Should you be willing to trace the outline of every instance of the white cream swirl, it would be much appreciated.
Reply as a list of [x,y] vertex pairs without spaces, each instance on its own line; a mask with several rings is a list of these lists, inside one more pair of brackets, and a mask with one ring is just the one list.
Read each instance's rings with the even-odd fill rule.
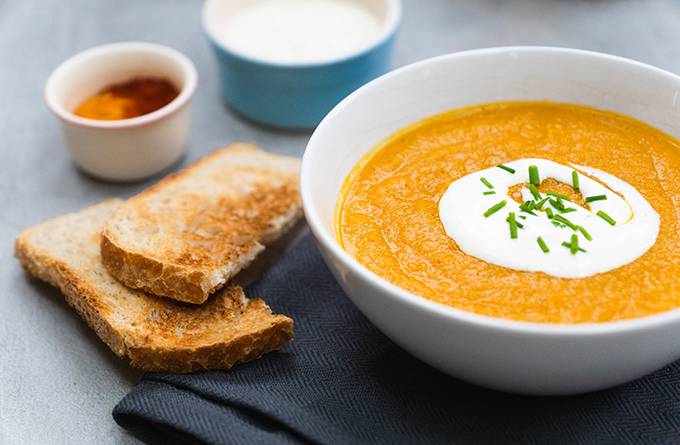
[[[546,159],[521,159],[503,164],[516,172],[511,173],[496,166],[467,175],[453,181],[439,202],[439,217],[447,233],[465,253],[493,264],[517,270],[545,273],[562,278],[581,278],[608,271],[634,261],[654,245],[658,234],[660,221],[659,216],[649,203],[633,186],[603,171],[578,165],[563,165]],[[588,203],[590,210],[568,201],[561,201],[568,207],[576,210],[562,214],[547,201],[540,210],[534,210],[535,215],[523,211],[518,203],[508,195],[509,188],[517,184],[530,182],[529,169],[530,165],[536,165],[541,179],[552,178],[568,185],[572,185],[572,172],[577,171],[580,191],[584,197],[605,195],[607,199]],[[510,212],[515,212],[517,222],[521,225],[514,240],[510,235],[510,223],[506,220]],[[546,208],[566,219],[575,226],[586,230],[574,229],[547,217]],[[570,244],[573,234],[577,234],[579,250],[575,255],[563,242]],[[501,209],[485,218],[484,213],[503,199],[506,203]],[[536,200],[525,187],[522,191],[524,201]],[[549,250],[545,253],[537,241],[540,236]],[[615,221],[613,226],[597,211],[601,211]],[[482,177],[492,185],[492,190],[482,182]],[[482,194],[493,190],[494,194]],[[588,240],[586,234],[593,240]]]

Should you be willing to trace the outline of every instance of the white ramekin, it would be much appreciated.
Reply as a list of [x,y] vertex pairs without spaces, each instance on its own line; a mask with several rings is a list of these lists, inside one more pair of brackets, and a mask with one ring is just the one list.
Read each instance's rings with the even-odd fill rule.
[[449,109],[488,102],[518,100],[547,100],[580,104],[617,112],[639,119],[676,137],[680,137],[680,77],[651,66],[614,56],[578,50],[536,47],[484,49],[452,54],[427,60],[399,69],[377,79],[354,92],[332,110],[319,125],[310,140],[303,158],[301,174],[301,191],[306,218],[328,265],[353,302],[380,330],[413,355],[449,374],[480,385],[512,392],[532,394],[568,394],[598,390],[637,378],[680,358],[680,309],[642,318],[615,322],[567,325],[527,323],[478,315],[440,304],[415,295],[390,283],[361,265],[337,243],[334,228],[334,209],[345,177],[358,160],[377,143],[397,130],[423,118]]
[[[66,144],[75,163],[86,172],[99,178],[116,181],[128,181],[140,179],[158,173],[179,159],[183,152],[188,138],[190,123],[189,103],[197,84],[197,75],[195,67],[187,57],[175,50],[156,44],[137,42],[124,42],[95,47],[78,54],[62,63],[50,76],[45,87],[45,99],[49,109],[60,119]],[[163,77],[174,83],[181,93],[170,103],[157,111],[135,118],[110,121],[87,119],[75,115],[71,112],[83,101],[107,86],[137,77]]]

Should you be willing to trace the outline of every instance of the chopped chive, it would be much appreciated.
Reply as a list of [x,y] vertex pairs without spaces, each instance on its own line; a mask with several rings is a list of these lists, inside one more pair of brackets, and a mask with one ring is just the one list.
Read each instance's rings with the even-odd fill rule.
[[572,200],[567,196],[566,195],[554,192],[547,192],[547,194],[563,200],[570,201]]
[[537,215],[533,212],[534,206],[534,205],[533,201],[526,201],[520,205],[520,210],[522,211],[530,214],[535,216]]
[[537,242],[541,249],[544,253],[548,253],[550,251],[547,245],[540,235],[537,239]]
[[517,223],[515,218],[515,214],[514,212],[510,212],[508,216],[507,220],[509,224],[510,232],[510,238],[513,239],[517,239],[518,236],[517,231]]
[[531,193],[535,200],[541,200],[542,197],[539,192],[537,188],[534,184],[530,184],[529,187],[529,189]]
[[[571,243],[566,242],[562,242],[561,245],[565,247],[570,249],[571,251]],[[585,253],[587,252],[586,250],[580,247],[577,247],[577,251]]]
[[549,203],[557,210],[561,213],[565,213],[566,208],[563,202],[559,198],[555,199],[550,198],[552,199],[549,199]]
[[578,241],[578,237],[576,234],[572,234],[571,237],[570,242],[562,242],[562,246],[569,248],[572,255],[576,255],[575,254],[580,251],[582,252],[586,252],[586,250],[579,247]]
[[585,228],[581,226],[577,226],[577,228],[583,235],[588,241],[592,241],[592,239],[591,235],[587,232]]
[[538,167],[534,165],[530,165],[528,171],[529,169],[529,173],[530,183],[536,185],[536,186],[540,185],[540,179],[538,169]]
[[569,227],[573,230],[577,230],[577,226],[567,219],[560,215],[555,215],[554,214],[553,219]]
[[552,224],[556,227],[560,228],[564,228],[567,226],[565,225],[555,221],[551,221]]
[[566,208],[561,212],[564,213],[569,213],[574,212],[577,210],[574,208]]
[[572,174],[572,183],[574,190],[578,191],[580,187],[579,182],[579,177],[577,171],[573,171]]
[[590,196],[585,198],[586,203],[594,202],[596,201],[607,200],[607,196],[605,195],[593,195],[595,196]]
[[[519,222],[515,220],[516,225],[521,229],[524,229],[524,225]],[[510,218],[509,215],[506,219],[506,222],[510,222]],[[521,218],[521,215],[520,216]]]
[[505,206],[507,202],[506,200],[503,200],[494,205],[487,210],[483,215],[484,217],[488,217],[490,216]]
[[545,203],[546,202],[547,202],[549,198],[543,198],[543,199],[534,204],[534,206],[535,208],[540,210]]
[[486,178],[482,177],[481,176],[480,180],[486,187],[490,189],[494,189],[494,187]]
[[548,208],[547,207],[545,211],[549,219],[552,219],[554,215],[552,209]]
[[579,247],[578,244],[578,237],[576,234],[572,234],[571,238],[570,249],[571,254],[573,255],[577,253]]
[[516,173],[515,172],[515,170],[509,167],[502,164],[500,164],[496,166],[512,174]]
[[519,215],[519,219],[520,218],[524,220],[528,218],[524,215]]
[[484,190],[483,195],[491,195],[495,194],[495,191],[485,191]]
[[616,221],[612,218],[606,213],[603,211],[601,210],[597,212],[596,215],[600,217],[613,226],[616,225]]

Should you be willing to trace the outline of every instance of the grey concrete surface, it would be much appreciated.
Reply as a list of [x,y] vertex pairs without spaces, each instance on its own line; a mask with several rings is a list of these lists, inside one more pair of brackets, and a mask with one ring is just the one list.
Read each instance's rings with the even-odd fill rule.
[[[224,106],[219,97],[215,65],[200,26],[201,1],[185,0],[0,0],[0,205],[0,444],[82,444],[137,443],[136,439],[117,426],[110,415],[112,408],[140,375],[115,357],[64,303],[58,291],[27,278],[12,255],[14,237],[27,226],[114,196],[128,197],[153,181],[118,186],[97,181],[78,172],[72,165],[62,143],[57,123],[44,106],[42,92],[45,80],[55,66],[70,55],[95,45],[124,40],[144,40],[173,46],[188,55],[198,67],[200,82],[192,108],[194,120],[189,149],[183,163],[233,141],[253,141],[271,151],[300,155],[310,134],[272,130],[244,121]],[[498,45],[541,44],[593,49],[633,58],[680,73],[680,2],[673,0],[643,1],[619,0],[404,0],[404,18],[396,47],[395,66],[451,51]]]

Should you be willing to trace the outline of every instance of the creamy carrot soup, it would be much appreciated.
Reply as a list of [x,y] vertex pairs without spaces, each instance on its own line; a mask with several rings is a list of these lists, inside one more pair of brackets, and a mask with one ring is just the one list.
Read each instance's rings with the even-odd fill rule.
[[433,301],[480,314],[531,322],[564,323],[604,322],[640,317],[680,307],[680,142],[650,126],[624,116],[579,106],[542,102],[506,102],[463,108],[428,118],[396,133],[366,155],[349,174],[339,199],[336,217],[337,235],[341,245],[363,265],[394,284]]

